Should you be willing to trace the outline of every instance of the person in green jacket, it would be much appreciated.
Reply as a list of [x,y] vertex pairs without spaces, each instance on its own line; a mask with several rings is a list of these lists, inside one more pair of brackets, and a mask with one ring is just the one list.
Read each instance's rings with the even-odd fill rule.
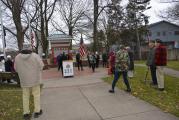
[[123,79],[125,84],[127,88],[126,92],[127,90],[127,92],[131,92],[131,90],[129,82],[127,77],[128,65],[129,56],[127,51],[123,45],[120,45],[120,49],[116,54],[115,68],[114,79],[112,83],[112,89],[109,90],[110,93],[114,93],[115,92],[114,90],[116,83],[117,83],[120,76],[123,75]]

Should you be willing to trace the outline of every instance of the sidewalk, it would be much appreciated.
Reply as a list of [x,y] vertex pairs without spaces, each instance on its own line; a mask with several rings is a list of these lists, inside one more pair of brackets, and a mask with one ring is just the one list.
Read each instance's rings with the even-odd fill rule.
[[108,91],[111,86],[100,79],[106,76],[107,71],[105,69],[99,68],[96,73],[91,73],[84,76],[75,76],[72,78],[58,78],[48,80],[44,80],[45,84],[44,88],[42,92],[42,103],[43,115],[39,118],[33,120],[179,120],[179,118],[167,113],[162,112],[161,110],[156,107],[136,98],[125,92],[117,89],[115,94],[108,93]]
[[[164,70],[165,74],[166,74],[173,77],[179,78],[179,71],[169,68],[165,67]],[[137,66],[148,67],[146,65],[142,64],[134,64]]]

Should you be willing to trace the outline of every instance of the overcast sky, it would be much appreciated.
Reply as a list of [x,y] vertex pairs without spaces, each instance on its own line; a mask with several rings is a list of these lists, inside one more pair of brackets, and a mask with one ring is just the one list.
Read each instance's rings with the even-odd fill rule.
[[[159,12],[166,9],[167,7],[171,6],[171,4],[165,3],[161,3],[159,2],[163,0],[151,0],[150,5],[152,8],[146,11],[145,14],[146,14],[151,17],[149,19],[149,24],[157,22],[162,20],[162,19],[158,17]],[[2,42],[0,39],[0,49],[2,46]],[[125,4],[127,1],[127,0],[123,0]]]

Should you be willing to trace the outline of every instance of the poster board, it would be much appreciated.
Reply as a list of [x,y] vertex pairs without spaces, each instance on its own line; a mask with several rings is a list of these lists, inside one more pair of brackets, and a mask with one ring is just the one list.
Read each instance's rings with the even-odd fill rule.
[[66,60],[68,61],[63,61],[63,76],[66,77],[70,76],[74,76],[73,62],[72,60]]

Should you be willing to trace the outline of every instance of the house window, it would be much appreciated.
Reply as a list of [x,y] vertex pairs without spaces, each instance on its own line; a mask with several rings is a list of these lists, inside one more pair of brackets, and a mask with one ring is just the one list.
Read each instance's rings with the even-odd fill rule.
[[174,31],[174,35],[179,35],[179,31]]
[[163,32],[163,36],[166,36],[166,32],[164,30]]
[[160,36],[160,32],[157,32],[157,36]]

